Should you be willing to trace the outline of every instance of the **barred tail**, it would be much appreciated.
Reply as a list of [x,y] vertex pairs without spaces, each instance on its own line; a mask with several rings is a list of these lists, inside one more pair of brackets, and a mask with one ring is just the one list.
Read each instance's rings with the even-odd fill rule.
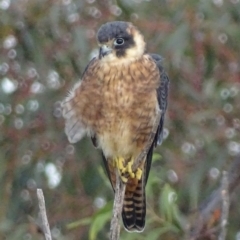
[[[129,176],[126,186],[125,194],[123,204],[122,215],[123,223],[127,231],[134,232],[140,232],[144,230],[145,224],[146,208],[145,187],[151,163],[152,154],[152,150],[153,146],[152,146],[147,156],[147,160],[141,168],[144,171],[140,180],[136,178],[130,178]],[[116,179],[116,170],[112,160],[110,159],[107,160],[103,154],[103,158],[107,173],[114,191],[115,191]]]
[[127,230],[131,232],[135,231],[136,232],[140,232],[144,230],[145,224],[146,207],[145,192],[145,185],[142,180],[142,178],[139,180],[130,178],[126,186],[126,190],[123,204],[122,217],[124,225],[126,229]]

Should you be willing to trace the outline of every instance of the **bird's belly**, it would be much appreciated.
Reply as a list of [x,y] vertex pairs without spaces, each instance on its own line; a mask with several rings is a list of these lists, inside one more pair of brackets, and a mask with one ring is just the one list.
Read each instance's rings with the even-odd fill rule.
[[108,122],[108,125],[104,133],[99,135],[99,144],[103,151],[105,156],[110,157],[115,157],[119,156],[126,158],[128,158],[136,154],[136,143],[134,142],[134,138],[133,134],[131,130],[131,124],[127,121],[123,121],[116,123],[116,121]]
[[146,145],[152,130],[156,117],[156,111],[158,107],[156,96],[155,94],[149,94],[149,96],[142,97],[142,101],[138,102],[134,101],[134,98],[128,97],[128,100],[124,101],[124,99],[117,101],[108,102],[107,112],[104,112],[102,121],[101,122],[105,127],[101,126],[101,129],[105,129],[98,136],[99,145],[102,149],[106,157],[122,157],[126,159],[132,157],[137,157],[138,154],[140,154],[145,145]]

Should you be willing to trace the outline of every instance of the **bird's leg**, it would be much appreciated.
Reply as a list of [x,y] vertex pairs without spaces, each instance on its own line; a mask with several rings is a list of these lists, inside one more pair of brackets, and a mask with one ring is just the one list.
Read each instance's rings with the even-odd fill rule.
[[115,165],[117,168],[120,176],[123,183],[126,183],[128,179],[124,176],[124,174],[126,171],[126,167],[124,167],[124,166],[125,161],[124,158],[120,157],[116,157],[115,160]]

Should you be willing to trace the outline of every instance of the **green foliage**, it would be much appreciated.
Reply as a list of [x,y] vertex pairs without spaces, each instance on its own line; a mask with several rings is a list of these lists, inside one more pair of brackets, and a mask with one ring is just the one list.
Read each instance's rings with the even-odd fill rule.
[[[239,55],[240,49],[240,5],[239,1],[150,1],[120,0],[116,1],[66,0],[59,1],[39,0],[29,1],[0,1],[0,193],[1,204],[0,213],[0,239],[43,239],[39,230],[38,205],[36,197],[36,187],[42,188],[44,192],[49,220],[54,239],[107,239],[112,208],[113,192],[104,171],[101,156],[93,147],[90,140],[85,139],[80,143],[73,145],[69,144],[64,132],[64,125],[60,110],[60,103],[81,74],[97,48],[95,37],[97,30],[102,23],[114,20],[132,21],[143,33],[147,42],[147,51],[161,54],[164,58],[164,66],[171,80],[168,111],[165,122],[166,138],[161,146],[156,149],[146,190],[147,196],[147,220],[144,232],[131,234],[121,229],[121,240],[160,239],[170,240],[183,238],[189,215],[219,184],[222,170],[226,169],[240,149],[239,129],[240,75]],[[227,239],[235,239],[239,228],[238,223],[240,214],[237,205],[238,192],[234,197],[230,213]]]
[[179,215],[176,203],[177,195],[171,187],[167,184],[163,187],[159,203],[159,211],[164,220],[171,224],[172,223],[177,220],[179,219]]
[[89,233],[89,239],[92,240],[98,239],[98,234],[103,228],[106,223],[109,222],[110,219],[112,214],[112,207],[113,203],[111,202],[106,205],[100,210],[92,217],[92,220]]

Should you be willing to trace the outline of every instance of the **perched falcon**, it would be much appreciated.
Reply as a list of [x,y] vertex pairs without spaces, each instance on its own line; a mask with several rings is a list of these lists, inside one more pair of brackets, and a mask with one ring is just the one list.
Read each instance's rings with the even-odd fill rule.
[[[97,37],[99,47],[99,55],[91,60],[84,72],[82,76],[82,80],[75,85],[65,100],[62,104],[63,116],[65,119],[65,131],[70,142],[74,143],[80,140],[86,135],[90,136],[94,145],[101,149],[105,166],[113,188],[115,190],[116,178],[116,174],[120,175],[122,182],[126,184],[126,188],[123,206],[122,215],[124,226],[129,231],[143,231],[145,224],[146,207],[145,192],[145,186],[147,181],[152,159],[153,149],[157,144],[161,144],[163,137],[163,131],[164,117],[167,106],[167,100],[169,80],[161,64],[162,58],[156,54],[147,54],[145,51],[146,44],[142,35],[135,26],[128,22],[117,21],[107,23],[101,26],[98,32]],[[137,157],[144,149],[148,141],[159,111],[161,116],[156,134],[146,157],[136,171],[132,171],[132,167]]]

